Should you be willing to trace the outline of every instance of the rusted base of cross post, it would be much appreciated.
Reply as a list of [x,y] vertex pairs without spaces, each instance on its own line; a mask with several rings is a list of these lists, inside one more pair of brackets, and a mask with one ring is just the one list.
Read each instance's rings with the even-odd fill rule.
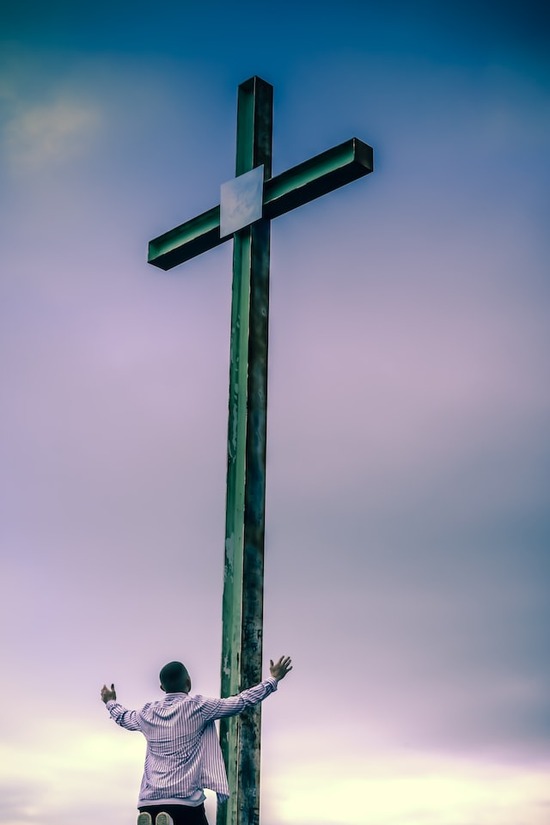
[[[270,221],[264,218],[234,235],[228,442],[228,452],[221,686],[223,696],[231,695],[262,681],[263,569],[265,518],[265,490]],[[220,739],[228,774],[231,798],[218,807],[217,825],[258,825],[259,817],[261,709],[257,707],[238,717],[220,722]],[[272,110],[273,91],[271,86],[257,77],[239,86],[237,137],[237,176],[263,164],[265,178],[271,178]]]

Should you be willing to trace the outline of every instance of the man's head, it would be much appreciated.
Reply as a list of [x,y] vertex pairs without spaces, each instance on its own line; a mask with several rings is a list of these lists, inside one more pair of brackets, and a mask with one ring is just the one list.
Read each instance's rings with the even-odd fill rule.
[[167,693],[182,692],[188,693],[191,689],[191,681],[186,667],[180,662],[175,661],[167,664],[161,669],[159,676],[161,689]]

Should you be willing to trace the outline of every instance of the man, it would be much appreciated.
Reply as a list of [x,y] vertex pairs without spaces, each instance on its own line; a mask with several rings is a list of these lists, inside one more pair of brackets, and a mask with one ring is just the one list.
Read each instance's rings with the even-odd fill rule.
[[146,757],[138,804],[139,813],[137,825],[208,825],[204,810],[205,788],[216,791],[219,801],[227,800],[229,793],[226,772],[214,723],[216,719],[239,714],[247,708],[261,702],[275,690],[278,684],[292,668],[290,657],[283,656],[275,664],[270,660],[270,677],[259,684],[232,697],[223,699],[206,698],[200,695],[190,696],[191,682],[187,669],[181,662],[170,662],[160,670],[160,687],[166,694],[165,699],[146,704],[140,711],[128,710],[118,703],[114,683],[109,690],[105,684],[101,690],[101,698],[114,721],[125,729],[142,732],[147,741]]

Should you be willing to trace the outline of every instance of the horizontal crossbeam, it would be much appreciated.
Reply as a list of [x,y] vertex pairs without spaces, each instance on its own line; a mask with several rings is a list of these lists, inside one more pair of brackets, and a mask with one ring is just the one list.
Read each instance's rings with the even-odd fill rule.
[[[373,171],[373,148],[356,138],[352,138],[344,143],[328,150],[266,181],[264,185],[263,218],[272,219],[334,190]],[[220,206],[218,205],[149,242],[148,262],[164,270],[168,270],[222,243],[232,236],[220,237]]]

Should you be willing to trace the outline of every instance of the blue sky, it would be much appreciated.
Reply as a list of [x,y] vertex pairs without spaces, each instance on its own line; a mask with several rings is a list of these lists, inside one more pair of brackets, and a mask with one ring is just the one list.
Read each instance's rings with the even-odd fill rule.
[[290,653],[296,668],[264,707],[262,825],[547,825],[550,820],[548,667],[549,309],[548,164],[549,105],[548,14],[532,3],[404,3],[113,3],[5,4],[0,21],[0,165],[2,437],[2,632],[3,644],[1,825],[134,822],[144,743],[111,724],[98,698],[102,682],[116,682],[121,701],[132,708],[158,696],[157,671],[169,659],[186,661],[197,692],[214,695],[219,691],[231,256],[230,242],[167,274],[146,264],[147,241],[219,202],[220,185],[234,175],[236,85],[256,73],[275,86],[274,174],[355,135],[375,147],[375,173],[273,222],[272,237],[265,629],[265,659]]

